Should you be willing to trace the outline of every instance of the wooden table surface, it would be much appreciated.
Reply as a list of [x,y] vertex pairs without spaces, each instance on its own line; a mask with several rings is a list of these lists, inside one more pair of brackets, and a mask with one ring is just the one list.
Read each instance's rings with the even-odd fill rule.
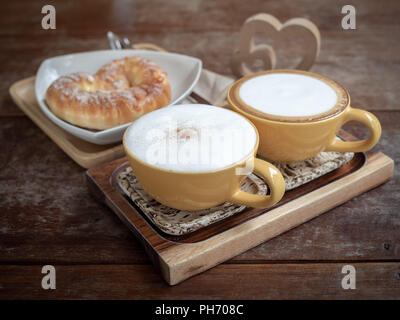
[[[94,201],[86,188],[84,171],[56,146],[30,119],[23,115],[11,100],[8,89],[13,82],[34,75],[41,62],[46,58],[67,53],[107,48],[106,33],[108,29],[129,38],[134,42],[152,42],[172,51],[188,54],[202,59],[204,67],[222,74],[231,74],[229,58],[241,25],[247,17],[259,12],[271,13],[282,21],[298,16],[309,18],[320,28],[322,38],[321,53],[312,71],[327,75],[341,82],[352,94],[352,105],[370,110],[379,117],[383,128],[382,138],[375,149],[382,151],[397,161],[400,157],[400,18],[400,1],[350,1],[357,11],[357,30],[341,29],[341,8],[347,1],[236,0],[232,1],[144,1],[52,1],[57,11],[57,30],[42,30],[41,25],[43,1],[2,1],[0,13],[0,147],[0,298],[141,298],[190,299],[213,298],[236,299],[295,298],[370,298],[387,299],[400,298],[400,184],[398,165],[392,180],[332,210],[321,216],[174,287],[169,287],[154,269],[138,241],[108,208]],[[41,289],[41,267],[47,264],[55,265],[57,273],[57,290]],[[356,290],[341,289],[342,267],[351,263],[356,269]],[[363,137],[368,133],[361,125],[349,124],[345,128],[356,136]]]

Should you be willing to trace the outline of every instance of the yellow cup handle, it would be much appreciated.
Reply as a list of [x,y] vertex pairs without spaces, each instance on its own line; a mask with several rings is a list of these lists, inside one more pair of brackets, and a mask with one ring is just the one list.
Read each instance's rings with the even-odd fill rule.
[[240,189],[232,195],[229,201],[236,204],[243,205],[250,207],[257,208],[265,208],[270,207],[277,203],[283,196],[285,191],[285,182],[281,173],[276,167],[269,163],[260,159],[256,158],[254,160],[254,172],[261,176],[267,184],[270,191],[270,195],[258,195],[245,192]]
[[370,131],[370,137],[367,139],[358,141],[350,142],[346,142],[339,140],[335,138],[326,148],[325,151],[350,152],[362,152],[367,151],[373,148],[378,141],[381,135],[381,126],[379,120],[371,113],[367,111],[359,109],[349,107],[346,111],[346,114],[342,125],[349,121],[353,121],[352,120],[360,122],[367,126]]

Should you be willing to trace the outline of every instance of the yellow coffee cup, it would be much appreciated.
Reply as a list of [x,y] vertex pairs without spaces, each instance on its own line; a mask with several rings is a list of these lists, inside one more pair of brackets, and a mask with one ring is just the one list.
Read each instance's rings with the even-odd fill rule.
[[[259,138],[256,128],[249,122],[256,132],[256,142],[252,151],[242,160],[220,169],[205,171],[180,171],[162,168],[144,161],[134,154],[128,146],[127,135],[130,128],[126,130],[123,139],[124,148],[130,164],[138,180],[145,190],[157,201],[169,207],[191,211],[205,209],[227,202],[253,207],[260,207],[264,208],[272,206],[281,199],[285,191],[285,182],[279,170],[271,164],[255,157],[259,142]],[[267,183],[269,190],[269,195],[261,195],[251,194],[240,190],[240,184],[253,171]],[[152,116],[150,113],[139,120],[143,121]],[[167,108],[176,108],[177,113],[180,106],[173,106]],[[233,111],[223,110],[229,113]]]
[[[247,117],[257,127],[260,137],[260,143],[258,154],[272,161],[283,163],[288,163],[300,161],[313,157],[322,151],[353,152],[363,152],[372,148],[379,140],[381,133],[381,126],[378,119],[370,112],[350,107],[350,96],[347,90],[336,82],[328,78],[314,73],[296,70],[272,70],[258,73],[244,77],[235,82],[229,89],[227,97],[229,103],[233,110]],[[337,95],[337,100],[334,106],[325,112],[310,116],[284,116],[269,114],[256,109],[246,103],[240,94],[240,87],[249,80],[268,75],[297,75],[308,77],[321,81],[332,89]],[[370,137],[365,140],[350,142],[341,141],[336,138],[338,131],[345,123],[353,120],[363,123],[370,130]],[[282,85],[284,89],[284,76],[278,79],[282,81]]]

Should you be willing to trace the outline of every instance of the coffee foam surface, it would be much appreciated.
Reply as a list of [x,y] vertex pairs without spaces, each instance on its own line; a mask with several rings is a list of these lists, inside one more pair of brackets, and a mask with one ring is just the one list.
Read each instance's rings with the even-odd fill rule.
[[252,152],[256,144],[257,138],[256,131],[249,121],[235,112],[215,106],[192,104],[165,107],[144,115],[133,123],[127,130],[125,138],[125,144],[129,151],[142,161],[164,169],[185,172],[198,172],[216,170],[226,167],[244,159]]
[[246,81],[240,86],[239,95],[242,101],[249,106],[262,112],[273,115],[278,116],[299,117],[304,116],[311,116],[326,112],[333,108],[338,100],[337,94],[333,88],[321,80],[308,76],[299,74],[279,73],[266,74],[252,78]]

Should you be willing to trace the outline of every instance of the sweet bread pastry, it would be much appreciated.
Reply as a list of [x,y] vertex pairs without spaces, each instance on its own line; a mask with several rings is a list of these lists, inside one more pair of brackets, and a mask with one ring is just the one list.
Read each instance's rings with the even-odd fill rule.
[[60,118],[75,125],[86,128],[101,130],[106,129],[136,120],[142,115],[170,104],[171,94],[170,85],[166,74],[162,69],[150,60],[139,57],[127,57],[110,62],[93,74],[81,72],[63,76],[54,81],[46,91],[46,102],[53,113]]

